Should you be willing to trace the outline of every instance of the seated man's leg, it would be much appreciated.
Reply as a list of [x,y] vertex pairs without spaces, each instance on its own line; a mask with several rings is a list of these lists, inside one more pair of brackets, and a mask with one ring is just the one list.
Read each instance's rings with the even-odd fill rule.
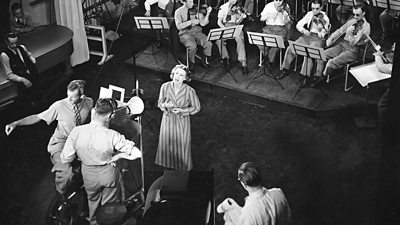
[[200,45],[203,49],[203,53],[206,57],[210,57],[212,52],[212,43],[211,41],[207,41],[207,37],[204,33],[200,32],[197,32],[195,36],[196,41],[198,45]]
[[195,38],[192,34],[188,33],[185,33],[180,35],[180,40],[183,45],[188,49],[188,54],[189,60],[190,66],[189,64],[189,69],[193,69],[193,68],[195,61],[195,56],[197,49],[197,45],[195,39]]
[[358,58],[358,50],[352,49],[349,50],[343,49],[343,51],[337,56],[329,60],[328,60],[324,73],[324,75],[330,74],[332,72],[331,71],[342,68],[348,63],[350,63],[356,61]]
[[[313,59],[307,59],[309,60],[304,59],[303,62],[301,71],[301,75],[302,74],[310,77],[312,72],[313,66]],[[311,46],[318,47],[322,47],[323,44],[323,40],[317,37],[311,37],[310,40],[307,44]],[[320,76],[323,74],[319,74],[315,73],[316,76]]]
[[230,58],[229,57],[226,46],[226,41],[218,40],[215,42],[217,46],[222,59],[225,60],[226,58]]
[[245,46],[244,41],[244,33],[242,32],[241,31],[240,35],[235,38],[237,45],[236,52],[237,50],[238,59],[242,64],[243,67],[245,67],[247,66],[247,62]]
[[[327,57],[327,60],[332,59],[332,58],[338,56],[341,51],[341,47],[339,44],[325,50],[324,52]],[[317,66],[315,74],[317,76],[319,76],[326,75],[322,73],[325,69],[327,61],[317,60]]]

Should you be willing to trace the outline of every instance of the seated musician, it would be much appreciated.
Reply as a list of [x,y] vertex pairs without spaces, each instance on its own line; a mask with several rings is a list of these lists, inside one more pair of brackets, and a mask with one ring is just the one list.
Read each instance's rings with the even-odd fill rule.
[[[330,76],[334,70],[342,68],[347,64],[355,61],[359,58],[361,46],[365,45],[367,39],[364,35],[369,35],[371,30],[370,25],[365,18],[367,8],[367,4],[360,4],[353,7],[353,13],[354,17],[349,20],[342,26],[333,33],[329,37],[326,42],[327,49],[324,51],[329,61],[325,62],[319,59],[317,65],[316,75],[320,77],[321,81],[326,78],[321,76],[322,72],[325,77],[329,74]],[[344,39],[341,39],[337,44],[333,43],[340,38],[345,33]]]
[[8,80],[12,81],[18,84],[18,89],[21,101],[26,101],[33,106],[36,105],[35,100],[37,89],[36,81],[38,78],[38,73],[35,67],[36,60],[24,45],[18,45],[18,36],[14,33],[9,33],[5,39],[7,47],[1,54],[1,61],[3,65],[4,70]]
[[[156,3],[158,4],[157,13],[157,17],[168,17],[171,15],[167,15],[167,11],[170,13],[172,13],[167,10],[167,6],[172,9],[173,7],[173,1],[169,0],[146,0],[144,4],[146,12],[145,11],[145,16],[151,16],[151,5],[155,4]],[[156,46],[159,48],[163,47],[162,46],[161,37],[161,32],[160,30],[156,30],[156,38],[157,42]],[[171,5],[172,3],[172,7],[170,7]]]
[[[311,3],[312,11],[308,12],[296,25],[297,30],[303,34],[294,43],[305,44],[317,47],[323,47],[325,37],[328,32],[330,28],[330,22],[328,17],[325,12],[321,12],[322,4],[322,0],[312,0]],[[286,51],[283,63],[283,70],[278,79],[281,79],[289,74],[290,66],[293,60],[296,56],[295,53],[290,46]],[[311,74],[313,65],[312,59],[308,60],[304,59],[302,68],[300,73],[310,78]]]
[[[335,11],[336,11],[336,15],[337,19],[340,23],[340,24],[344,24],[347,20],[353,16],[352,13],[353,6],[343,5],[338,5]],[[370,4],[369,0],[353,0],[353,4],[355,5],[360,4]]]
[[16,2],[11,5],[11,12],[12,14],[10,18],[10,28],[11,32],[17,33],[24,32],[28,32],[33,30],[33,27],[32,27],[28,25],[26,16],[24,14],[21,3]]
[[380,14],[379,19],[382,29],[383,32],[382,33],[381,39],[385,41],[385,40],[389,40],[387,39],[394,34],[394,29],[392,29],[392,25],[396,17],[398,21],[400,17],[400,11],[392,9],[386,9]]
[[207,37],[202,31],[202,26],[206,26],[209,22],[209,16],[211,12],[212,8],[208,6],[207,10],[206,15],[198,12],[194,12],[192,9],[194,5],[193,0],[185,0],[184,5],[177,9],[174,16],[176,25],[179,33],[180,42],[188,49],[189,61],[189,70],[193,72],[195,61],[195,56],[197,49],[197,43],[203,48],[203,53],[205,58],[202,64],[208,69],[208,59],[211,55],[212,45],[211,41],[207,41]]
[[[218,15],[218,19],[217,24],[222,28],[238,25],[242,22],[246,15],[242,10],[238,4],[236,0],[230,0],[222,5],[219,10]],[[244,34],[242,30],[241,32],[235,39],[237,45],[236,49],[238,58],[242,65],[242,71],[244,75],[249,73],[248,71],[246,59],[246,55],[244,39]],[[220,52],[225,67],[229,67],[229,57],[226,46],[226,41],[217,40],[216,43]]]
[[[266,25],[263,29],[263,32],[269,34],[279,35],[283,37],[285,42],[288,38],[291,23],[290,14],[290,9],[288,5],[285,0],[275,0],[267,4],[266,4],[261,14],[260,21],[265,21]],[[272,67],[274,63],[276,54],[278,52],[278,48],[265,47],[265,52],[263,47],[259,46],[260,51],[262,51],[264,55],[268,54],[268,60],[265,60],[267,67]]]

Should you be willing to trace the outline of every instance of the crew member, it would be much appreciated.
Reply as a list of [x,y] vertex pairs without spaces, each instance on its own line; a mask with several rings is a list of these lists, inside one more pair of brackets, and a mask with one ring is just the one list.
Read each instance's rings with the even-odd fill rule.
[[[230,0],[222,5],[219,10],[218,15],[218,19],[217,23],[219,27],[223,28],[237,25],[241,24],[244,18],[246,18],[246,14],[238,4],[237,0]],[[242,30],[239,35],[234,38],[237,44],[236,48],[238,59],[242,65],[242,71],[245,76],[248,72],[246,54],[244,39],[244,34]],[[226,46],[226,41],[218,40],[217,39],[216,43],[220,52],[225,67],[229,67],[229,57]]]
[[55,172],[55,183],[57,192],[59,193],[58,198],[58,202],[63,201],[68,190],[68,185],[73,175],[72,167],[70,165],[61,163],[60,155],[68,136],[73,128],[84,123],[89,119],[89,115],[93,105],[93,101],[91,98],[84,96],[84,88],[85,82],[82,80],[72,80],[67,87],[67,97],[54,103],[46,110],[38,114],[32,115],[6,125],[5,131],[8,136],[17,126],[23,126],[36,124],[42,120],[49,124],[51,124],[54,120],[58,122],[54,133],[50,139],[48,146],[48,151],[51,157],[50,158],[53,165],[52,172]]
[[[333,33],[329,37],[326,42],[326,44],[329,48],[324,51],[328,59],[327,63],[319,59],[317,65],[316,75],[320,77],[320,81],[324,80],[327,75],[331,75],[334,70],[342,68],[348,63],[351,63],[359,58],[359,54],[361,47],[367,42],[367,38],[364,36],[370,34],[370,25],[365,18],[367,8],[367,4],[360,4],[353,7],[353,18],[348,21],[342,26]],[[345,33],[344,39],[341,40],[336,44],[333,43],[340,38]],[[322,73],[325,77],[321,77]]]
[[193,72],[195,61],[195,56],[197,49],[197,43],[203,48],[203,53],[205,57],[203,64],[208,69],[208,57],[211,57],[212,43],[209,41],[207,41],[207,37],[202,31],[202,26],[206,26],[209,22],[209,16],[211,12],[212,8],[209,6],[207,9],[206,16],[196,10],[191,10],[194,5],[193,0],[185,0],[183,6],[177,9],[174,16],[176,25],[179,31],[179,35],[180,41],[188,50],[189,60],[189,70]]
[[111,99],[98,99],[94,109],[92,109],[92,121],[88,124],[77,127],[72,130],[66,142],[63,150],[61,154],[61,162],[67,164],[74,160],[77,155],[81,162],[83,180],[88,199],[89,213],[89,220],[90,224],[96,224],[95,213],[99,206],[111,202],[117,201],[120,193],[119,177],[120,173],[114,164],[118,159],[123,158],[130,160],[142,157],[139,149],[135,146],[134,142],[125,139],[125,137],[116,131],[108,128],[109,122],[113,116],[117,104]]
[[[312,0],[311,5],[312,11],[308,12],[297,24],[296,27],[299,32],[303,34],[294,43],[304,44],[317,47],[323,47],[326,35],[330,28],[330,22],[328,17],[325,12],[321,12],[322,6],[322,0]],[[291,47],[286,49],[283,65],[283,70],[281,74],[277,79],[281,79],[286,76],[290,73],[289,69],[292,62],[295,57],[296,57],[295,53]],[[303,65],[300,73],[309,78],[311,75],[313,64],[312,59],[306,59],[306,57],[303,61]]]

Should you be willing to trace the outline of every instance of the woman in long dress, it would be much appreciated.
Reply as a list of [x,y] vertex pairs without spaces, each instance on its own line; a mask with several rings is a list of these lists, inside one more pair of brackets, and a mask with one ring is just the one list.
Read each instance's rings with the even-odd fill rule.
[[172,80],[163,84],[161,87],[158,102],[158,106],[163,112],[160,130],[159,140],[155,163],[161,166],[178,170],[191,170],[193,167],[191,155],[191,140],[190,119],[190,115],[193,115],[200,111],[200,103],[198,98],[194,89],[183,82],[189,80],[187,67],[183,65],[177,65],[172,70],[170,76]]

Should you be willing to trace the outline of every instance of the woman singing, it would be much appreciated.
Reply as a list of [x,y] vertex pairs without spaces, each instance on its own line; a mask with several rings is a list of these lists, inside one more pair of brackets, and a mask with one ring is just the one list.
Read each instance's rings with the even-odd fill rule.
[[183,65],[177,65],[172,69],[170,77],[173,80],[165,83],[161,86],[158,103],[158,107],[163,111],[163,115],[161,123],[159,140],[155,163],[161,166],[178,170],[191,170],[193,166],[192,164],[191,151],[191,140],[190,119],[189,115],[193,115],[200,111],[200,103],[195,91],[195,90],[182,82],[190,80],[187,67]]

